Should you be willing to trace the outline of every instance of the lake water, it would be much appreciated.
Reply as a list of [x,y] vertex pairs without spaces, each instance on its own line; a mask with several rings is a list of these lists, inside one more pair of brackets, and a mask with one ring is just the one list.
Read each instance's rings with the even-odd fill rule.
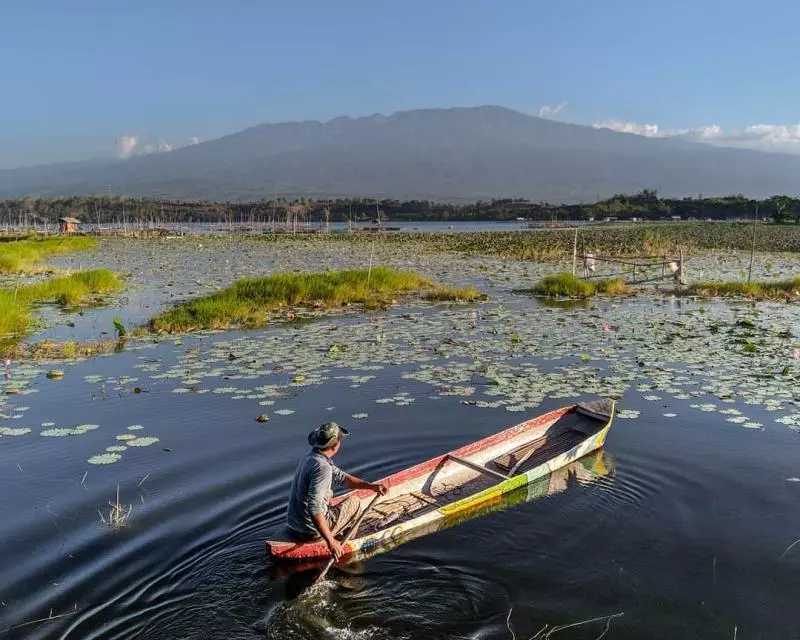
[[[251,332],[211,332],[178,338],[131,340],[122,353],[62,366],[64,379],[47,379],[48,365],[10,364],[0,407],[0,638],[140,639],[208,638],[497,638],[530,638],[543,628],[604,618],[554,634],[554,638],[598,638],[608,625],[607,638],[797,638],[800,550],[800,467],[800,361],[792,354],[800,324],[800,309],[790,305],[730,305],[657,296],[552,308],[511,289],[556,268],[459,257],[404,256],[388,252],[380,262],[416,268],[447,283],[473,282],[491,294],[490,302],[469,307],[414,303],[370,316],[323,319],[301,326],[274,326]],[[284,575],[265,558],[264,539],[280,535],[291,476],[311,428],[331,418],[353,430],[336,463],[368,480],[378,478],[551,409],[608,394],[619,397],[619,413],[602,453],[531,490],[531,499],[413,541],[381,555],[332,572],[325,586],[297,596],[295,575]],[[216,246],[190,264],[180,250],[111,242],[94,254],[59,259],[87,265],[126,262],[135,273],[129,290],[108,310],[58,318],[48,332],[72,331],[84,337],[105,329],[105,313],[121,312],[130,323],[172,302],[250,272],[288,268],[304,262],[334,266],[361,262],[363,255],[291,254],[273,247]],[[102,524],[118,486],[122,503],[133,506],[128,526],[116,531]],[[744,339],[758,345],[755,355],[741,352]]]

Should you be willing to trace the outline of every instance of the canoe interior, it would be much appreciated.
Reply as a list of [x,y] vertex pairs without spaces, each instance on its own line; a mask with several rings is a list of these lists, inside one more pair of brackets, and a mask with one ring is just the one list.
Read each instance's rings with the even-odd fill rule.
[[[365,516],[354,538],[359,538],[396,525],[474,494],[500,482],[496,476],[482,473],[457,461],[445,457],[436,466],[432,473],[422,478],[410,480],[402,493],[377,502]],[[525,456],[529,456],[516,470],[514,475],[519,475],[571,449],[604,427],[610,417],[599,406],[594,406],[595,411],[580,412],[579,405],[572,410],[562,415],[541,429],[531,431],[522,443],[510,450],[507,443],[491,448],[485,452],[463,457],[482,466],[505,475]]]

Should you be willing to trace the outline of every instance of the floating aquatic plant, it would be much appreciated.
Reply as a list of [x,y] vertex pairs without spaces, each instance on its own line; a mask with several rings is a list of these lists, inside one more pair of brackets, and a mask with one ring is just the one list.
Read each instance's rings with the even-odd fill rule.
[[96,465],[105,465],[112,464],[116,462],[122,458],[118,453],[104,453],[102,454],[94,455],[87,460],[88,463]]
[[126,445],[129,447],[146,447],[156,443],[160,441],[160,439],[156,437],[138,437],[135,439],[126,441]]
[[61,437],[74,435],[78,435],[80,433],[71,428],[52,428],[40,432],[40,436],[51,437]]
[[18,436],[25,435],[31,432],[31,428],[25,427],[16,428],[4,427],[0,427],[0,436]]

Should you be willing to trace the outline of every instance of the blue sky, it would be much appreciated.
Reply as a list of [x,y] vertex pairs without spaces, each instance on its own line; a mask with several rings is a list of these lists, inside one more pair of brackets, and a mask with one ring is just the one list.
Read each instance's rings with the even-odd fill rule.
[[[544,105],[568,104],[551,117],[584,124],[596,123],[649,135],[688,135],[722,143],[782,146],[800,141],[800,82],[795,32],[800,19],[800,3],[793,0],[728,1],[646,0],[438,0],[391,2],[353,0],[298,2],[179,0],[3,0],[0,7],[0,83],[0,168],[113,155],[117,138],[126,134],[137,140],[136,153],[163,142],[182,146],[194,136],[206,140],[263,122],[353,116],[415,108],[498,104],[536,115]],[[775,129],[746,129],[765,124]]]

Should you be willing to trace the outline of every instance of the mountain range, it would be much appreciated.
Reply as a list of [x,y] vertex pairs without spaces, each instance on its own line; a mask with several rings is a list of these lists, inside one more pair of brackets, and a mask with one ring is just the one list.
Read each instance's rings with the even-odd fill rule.
[[251,200],[276,197],[365,197],[437,200],[459,202],[515,197],[559,203],[597,200],[616,194],[655,188],[664,197],[729,195],[739,193],[758,198],[777,194],[796,195],[800,193],[800,156],[719,147],[678,139],[651,138],[534,117],[501,107],[489,106],[469,108],[425,109],[356,118],[340,117],[326,122],[310,121],[258,125],[220,138],[170,151],[120,160],[98,160],[0,171],[0,197],[77,195],[112,192],[133,196],[196,200]]

